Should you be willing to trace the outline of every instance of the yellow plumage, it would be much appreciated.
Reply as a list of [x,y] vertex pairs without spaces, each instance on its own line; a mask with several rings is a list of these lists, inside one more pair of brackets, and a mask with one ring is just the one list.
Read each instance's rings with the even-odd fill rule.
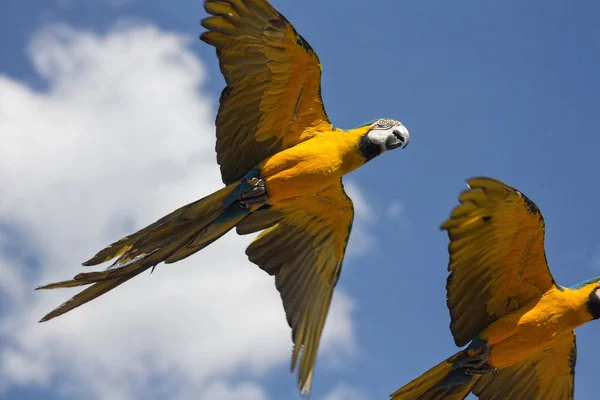
[[225,188],[173,212],[145,228],[106,247],[84,265],[94,265],[117,259],[106,271],[79,274],[74,279],[43,286],[39,289],[81,286],[89,287],[41,319],[47,321],[90,301],[162,262],[172,263],[185,258],[207,246],[235,227],[240,235],[263,231],[246,250],[249,259],[275,278],[276,287],[280,293],[294,343],[292,370],[298,367],[298,386],[304,394],[310,389],[320,339],[335,287],[339,277],[354,215],[352,203],[344,192],[341,177],[381,153],[408,144],[409,133],[397,120],[383,119],[350,131],[335,129],[324,111],[320,90],[321,67],[317,55],[287,20],[265,0],[206,0],[203,5],[210,16],[201,22],[208,31],[201,35],[201,40],[215,47],[226,86],[221,95],[216,124],[216,152]]
[[[454,394],[445,389],[437,390],[431,390],[436,384],[442,380],[451,372],[454,361],[458,358],[458,353],[432,368],[428,371],[405,386],[396,391],[391,395],[393,399],[426,399],[430,400],[437,399],[444,399]],[[460,393],[465,392],[461,390]]]
[[340,130],[319,132],[311,139],[289,149],[276,154],[266,160],[260,168],[269,189],[270,202],[274,205],[284,204],[288,201],[309,192],[321,190],[333,185],[339,185],[342,176],[363,165],[366,161],[359,152],[358,145],[359,139],[368,131],[368,127],[347,131]]
[[483,400],[502,399],[525,400],[534,399],[557,400],[573,399],[574,377],[576,350],[574,328],[600,316],[600,284],[598,277],[574,288],[563,288],[555,283],[547,265],[544,247],[544,220],[538,207],[519,191],[499,181],[488,178],[475,178],[468,181],[469,189],[459,195],[460,204],[451,211],[450,218],[440,227],[447,231],[450,240],[447,290],[447,301],[451,317],[451,331],[458,347],[470,343],[469,347],[411,382],[391,395],[394,400],[420,400],[450,398],[463,399],[471,392]]
[[286,19],[265,0],[243,1],[239,0],[215,1],[209,0],[204,2],[206,11],[214,16],[203,20],[202,25],[209,31],[202,34],[201,40],[216,47],[221,69],[227,85],[221,96],[219,113],[217,117],[217,154],[224,182],[230,183],[242,178],[246,173],[271,155],[305,141],[319,132],[333,129],[324,110],[320,93],[321,65],[315,52]]

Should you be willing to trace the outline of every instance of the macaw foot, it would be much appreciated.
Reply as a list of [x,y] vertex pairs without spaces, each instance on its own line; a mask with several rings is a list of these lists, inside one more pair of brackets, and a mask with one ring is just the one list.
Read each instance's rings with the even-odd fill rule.
[[242,194],[238,198],[238,202],[242,208],[248,208],[253,205],[262,204],[266,204],[268,201],[268,197],[266,189],[265,181],[262,177],[258,176],[251,179],[248,183],[253,186],[250,190]]
[[490,356],[490,346],[484,340],[476,340],[468,347],[464,354],[455,361],[452,367],[454,369],[460,369],[465,371],[468,375],[483,374],[493,372],[495,368],[487,364]]
[[483,375],[492,372],[494,375],[495,380],[497,380],[497,368],[490,366],[486,364],[479,367],[468,367],[463,369],[466,375]]
[[474,350],[468,349],[467,351],[468,357],[465,361],[462,367],[466,369],[470,368],[474,368],[474,369],[482,367],[486,364],[489,358],[490,352],[490,346],[485,342]]

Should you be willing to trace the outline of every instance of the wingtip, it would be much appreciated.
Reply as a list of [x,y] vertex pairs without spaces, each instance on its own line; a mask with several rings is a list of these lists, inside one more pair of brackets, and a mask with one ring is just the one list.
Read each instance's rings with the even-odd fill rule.
[[44,290],[52,288],[49,286],[55,285],[53,284],[47,284],[45,285],[40,285],[34,288],[35,291],[40,290]]
[[478,181],[486,181],[493,180],[493,179],[486,176],[480,175],[475,175],[477,176],[473,176],[465,180],[466,184],[466,186],[470,189],[472,189],[474,185],[472,185]]
[[38,323],[41,323],[46,322],[54,318],[57,315],[53,315],[53,313],[57,310],[53,310],[53,311],[47,314],[38,321]]
[[310,384],[308,385],[304,384],[303,386],[301,383],[298,386],[299,392],[300,390],[300,395],[302,399],[309,399],[311,395],[311,391]]
[[70,287],[64,285],[64,282],[55,282],[57,283],[52,283],[44,285],[38,286],[33,290],[44,290],[61,288],[66,287]]
[[309,387],[303,386],[305,387],[300,386],[302,387],[299,387],[300,391],[300,395],[302,398],[307,400],[310,399],[311,395],[311,388]]
[[312,383],[313,377],[313,370],[311,370],[311,371],[305,381],[306,382],[299,382],[299,386],[301,397],[304,399],[309,399],[311,394]]
[[81,263],[82,266],[92,266],[100,264],[105,262],[114,257],[110,257],[104,255],[103,257],[102,252],[108,249],[113,246],[108,246],[107,248],[102,251],[99,252],[95,255],[89,259]]
[[447,218],[441,225],[440,223],[439,230],[441,231],[445,231],[449,230],[450,226],[452,222],[452,220],[451,218]]
[[101,251],[88,260],[81,263],[82,266],[87,266],[85,267],[98,265],[110,260],[115,257],[116,257],[123,253],[121,253],[117,252],[116,254],[113,252],[114,255],[109,255],[103,254],[104,251],[108,249],[112,247],[113,246],[108,246],[107,248]]
[[[211,31],[206,31],[198,35],[199,40],[210,45],[211,44],[209,40],[207,38],[207,34]],[[202,24],[203,19],[201,22],[201,26]]]
[[482,183],[489,184],[493,184],[503,186],[509,186],[508,184],[501,180],[487,176],[481,175],[477,175],[479,176],[474,176],[466,180],[468,186],[470,187],[474,186],[479,187]]

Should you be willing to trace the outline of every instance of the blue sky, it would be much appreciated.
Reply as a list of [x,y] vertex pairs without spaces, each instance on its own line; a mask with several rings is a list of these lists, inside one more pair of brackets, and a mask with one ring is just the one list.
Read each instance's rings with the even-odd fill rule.
[[[159,267],[154,275],[111,293],[111,301],[85,307],[44,329],[30,323],[69,295],[30,293],[29,288],[48,279],[69,277],[83,259],[112,239],[218,187],[210,129],[222,83],[213,49],[197,40],[203,15],[201,1],[181,1],[168,7],[161,1],[7,1],[0,7],[0,138],[9,138],[0,167],[0,181],[9,198],[0,201],[0,263],[8,267],[0,277],[0,399],[106,398],[112,388],[123,398],[168,398],[174,387],[182,400],[196,389],[208,398],[238,398],[240,393],[258,399],[296,399],[295,377],[288,372],[289,337],[272,282],[262,272],[236,267],[248,238],[224,237],[238,254],[222,277],[197,275],[207,265],[221,262],[229,247],[213,247],[178,266]],[[339,283],[340,294],[331,336],[320,355],[313,390],[314,399],[337,400],[380,399],[456,351],[449,331],[445,295],[447,236],[437,228],[455,204],[466,178],[479,174],[498,178],[520,189],[538,204],[545,216],[547,257],[556,281],[567,286],[600,274],[600,246],[596,226],[600,219],[598,178],[600,137],[597,119],[600,63],[600,5],[592,1],[410,1],[272,0],[316,50],[323,65],[323,98],[332,123],[344,129],[381,116],[400,119],[411,131],[411,145],[405,150],[387,154],[349,176],[360,215],[350,246],[358,249],[347,261]],[[168,332],[143,346],[163,346],[170,337],[167,322],[192,332],[155,357],[144,348],[125,355],[135,357],[136,367],[122,371],[110,368],[125,363],[107,355],[113,347],[109,339],[129,333],[119,327],[125,320],[132,331],[162,329]],[[578,330],[577,399],[595,399],[599,325],[591,323]],[[128,301],[157,291],[169,298],[189,295],[177,305],[191,305],[175,313],[143,298],[129,308]],[[167,64],[141,64],[169,55],[169,45],[185,54],[172,72]],[[272,320],[244,320],[246,302],[253,304],[247,312],[260,318],[263,305],[274,312]],[[102,98],[123,100],[123,106],[100,110]],[[188,170],[199,165],[210,176],[206,181]],[[195,336],[215,346],[193,348]],[[71,129],[82,137],[73,140],[62,137]],[[194,307],[213,302],[218,312]],[[207,132],[195,139],[195,122]],[[243,336],[246,344],[230,345]],[[172,39],[175,32],[190,40]],[[210,336],[217,322],[219,335]],[[66,349],[73,347],[72,364]],[[191,322],[200,314],[203,324]],[[179,350],[182,357],[167,358]]]

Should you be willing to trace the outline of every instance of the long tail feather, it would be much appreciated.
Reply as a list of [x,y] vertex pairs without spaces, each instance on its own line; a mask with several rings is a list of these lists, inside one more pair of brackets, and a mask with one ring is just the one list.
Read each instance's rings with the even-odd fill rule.
[[[120,285],[139,273],[143,272],[142,268],[135,275],[127,276],[114,279],[107,281],[103,281],[96,283],[80,292],[64,303],[43,317],[39,322],[44,322],[59,316],[96,298]],[[66,281],[55,284],[37,288],[38,289],[47,289],[61,287],[72,287],[67,284],[78,281]],[[57,286],[63,284],[65,286]]]
[[70,311],[104,294],[144,271],[155,266],[161,262],[172,263],[187,257],[212,243],[230,230],[238,223],[260,206],[255,206],[248,209],[240,209],[238,204],[223,203],[239,185],[232,184],[202,199],[180,208],[145,228],[106,247],[83,265],[95,265],[116,258],[115,262],[104,271],[81,273],[69,280],[41,286],[35,289],[47,289],[66,288],[91,285],[43,317],[39,322],[44,322]]
[[466,398],[471,391],[473,387],[480,378],[478,375],[473,376],[465,375],[463,371],[453,370],[452,366],[454,362],[463,352],[461,351],[431,369],[398,390],[391,395],[391,400],[462,400]]
[[165,236],[165,230],[171,231],[177,227],[182,225],[186,222],[198,220],[208,212],[216,210],[207,207],[208,205],[221,206],[222,201],[238,186],[236,184],[227,186],[216,192],[206,197],[184,206],[172,212],[144,228],[109,245],[100,251],[93,257],[81,265],[90,266],[100,264],[122,255],[130,250],[134,243],[141,243],[143,238],[146,242],[157,242],[160,236]]

